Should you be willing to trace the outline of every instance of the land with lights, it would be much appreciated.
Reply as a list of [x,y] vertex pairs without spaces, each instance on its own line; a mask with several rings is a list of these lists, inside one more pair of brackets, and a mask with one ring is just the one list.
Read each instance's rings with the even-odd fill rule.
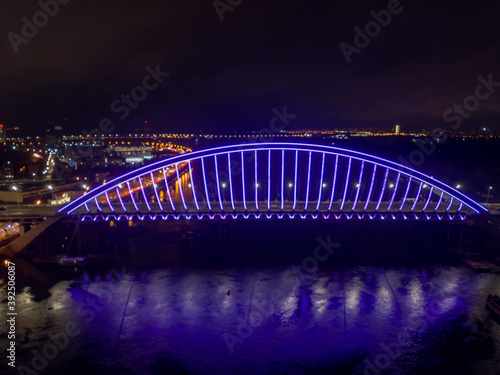
[[[219,145],[258,142],[288,142],[325,144],[370,152],[407,165],[411,164],[426,173],[438,177],[480,201],[496,203],[495,185],[500,186],[498,164],[488,157],[487,149],[496,150],[500,142],[500,136],[486,127],[477,130],[446,133],[423,129],[417,132],[404,132],[399,125],[391,129],[373,129],[317,130],[311,129],[283,130],[275,132],[259,131],[240,133],[154,133],[146,131],[123,134],[106,134],[99,137],[79,134],[66,135],[60,130],[51,130],[47,136],[19,137],[22,128],[16,127],[10,128],[0,127],[0,148],[3,155],[0,168],[0,203],[5,206],[38,205],[62,205],[81,195],[92,188],[126,171],[162,158]],[[411,159],[416,152],[425,156],[415,161]]]

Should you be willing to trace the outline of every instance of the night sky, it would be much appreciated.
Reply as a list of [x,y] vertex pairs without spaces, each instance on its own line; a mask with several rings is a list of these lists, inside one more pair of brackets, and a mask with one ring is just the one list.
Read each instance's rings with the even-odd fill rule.
[[[65,0],[53,18],[49,16],[36,35],[19,43],[15,54],[11,32],[22,38],[23,16],[30,21],[41,8],[35,1],[0,0],[1,53],[0,74],[0,123],[25,127],[31,134],[46,131],[48,121],[64,125],[66,134],[97,128],[101,118],[111,118],[118,132],[147,127],[156,131],[237,131],[258,130],[269,125],[274,109],[287,106],[287,112],[298,115],[288,129],[307,128],[392,127],[398,122],[407,130],[446,128],[456,123],[443,121],[443,113],[476,91],[479,75],[500,83],[500,2],[491,0],[476,1],[398,1],[277,1],[223,0],[216,3],[222,16],[216,11],[213,1],[171,1]],[[113,102],[142,82],[147,68],[158,66],[169,75],[123,120],[109,108]],[[390,7],[398,10],[368,45],[351,55],[349,64],[339,45],[344,42],[354,46],[355,26],[364,30],[367,23],[374,20],[371,11],[385,11]],[[500,130],[500,86],[487,99],[479,101],[478,108],[460,125],[463,130],[485,126]],[[45,19],[39,14],[39,23]]]

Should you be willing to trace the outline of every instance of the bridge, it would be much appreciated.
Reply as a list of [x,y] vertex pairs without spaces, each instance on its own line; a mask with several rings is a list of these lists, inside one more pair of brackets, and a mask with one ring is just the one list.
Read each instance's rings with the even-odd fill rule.
[[409,167],[372,155],[347,149],[321,145],[289,143],[251,143],[211,148],[188,153],[161,160],[126,173],[92,190],[61,208],[58,212],[82,220],[150,220],[266,218],[288,219],[299,218],[338,220],[342,219],[437,220],[460,221],[471,215],[488,213],[488,209],[447,184]]

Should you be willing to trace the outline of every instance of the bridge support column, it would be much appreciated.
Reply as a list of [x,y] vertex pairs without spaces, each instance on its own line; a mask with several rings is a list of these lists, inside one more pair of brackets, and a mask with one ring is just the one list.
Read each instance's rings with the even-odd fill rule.
[[219,226],[219,243],[221,247],[225,246],[226,242],[226,226],[224,223],[220,223]]
[[330,236],[332,242],[339,243],[341,243],[342,235],[342,223],[340,222],[325,222],[321,224],[320,225],[319,230],[317,234],[317,236],[323,237]]
[[462,224],[460,223],[453,223],[451,222],[447,224],[446,247],[448,249],[461,249],[463,245],[463,241]]
[[226,244],[226,224],[221,222],[213,222],[208,224],[208,237],[209,239],[208,244],[210,249],[217,250],[221,250]]

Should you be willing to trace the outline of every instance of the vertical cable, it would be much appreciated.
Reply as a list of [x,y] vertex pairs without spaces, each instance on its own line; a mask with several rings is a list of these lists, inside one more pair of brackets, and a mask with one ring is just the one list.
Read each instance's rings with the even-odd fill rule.
[[431,186],[427,200],[422,210],[423,211],[425,211],[426,210],[428,205],[430,202],[432,195],[432,193],[434,188],[435,187]]
[[310,182],[311,174],[311,163],[312,155],[311,151],[309,151],[308,156],[308,169],[307,176],[306,193],[304,210],[307,210],[309,201]]
[[203,156],[200,160],[201,160],[202,170],[204,185],[205,192],[206,196],[207,205],[208,205],[210,212],[212,209],[210,202],[210,199],[208,191],[206,176],[205,169],[204,160]]
[[234,212],[235,209],[234,198],[233,192],[232,177],[231,160],[231,156],[230,158],[231,153],[229,153],[227,154],[228,158],[228,168],[229,182],[230,194],[231,206]]
[[257,151],[255,150],[255,172],[255,206],[257,211],[259,210],[258,201],[258,166]]
[[220,185],[220,181],[219,177],[218,168],[217,155],[214,155],[215,166],[216,174],[216,182],[218,198],[221,211],[223,211],[224,210],[221,196]]
[[120,192],[118,188],[116,188],[116,190],[117,196],[120,202],[122,209],[126,212],[127,210],[122,200]]
[[185,200],[183,192],[182,187],[180,176],[179,174],[178,163],[176,163],[175,166],[176,173],[178,186],[179,186],[179,190],[180,194],[184,209],[187,210],[187,206]]
[[111,203],[107,192],[106,190],[105,195],[106,199],[109,207],[110,207],[111,211],[113,212],[115,211],[114,208]]
[[379,198],[375,211],[378,211],[382,201],[386,186],[388,177],[389,169],[386,169],[385,178],[384,176],[383,184]]
[[247,211],[247,206],[245,188],[245,177],[244,162],[245,164],[244,157],[244,153],[242,150],[241,155],[241,159],[242,177],[242,189],[243,203],[245,211]]
[[144,187],[142,182],[142,178],[139,176],[138,178],[140,185],[143,196],[146,206],[148,209],[148,211],[151,211],[151,208],[149,204],[148,199],[146,195]]
[[298,152],[296,149],[295,154],[295,164],[294,183],[294,201],[292,210],[295,210],[297,202],[297,182],[298,164]]
[[268,176],[267,183],[268,187],[267,202],[267,207],[269,211],[271,208],[271,202],[270,198],[271,194],[271,151],[269,148],[268,153]]
[[376,174],[377,166],[378,165],[374,164],[373,172],[369,190],[367,198],[365,202],[364,208],[365,212],[370,202],[371,197],[375,179]]
[[355,199],[352,207],[352,211],[354,211],[356,207],[358,200],[361,188],[363,174],[365,162],[363,159],[361,166],[360,175],[359,174],[358,184],[355,196]]
[[168,179],[168,170],[164,168],[163,170],[164,174],[164,180],[168,197],[169,198],[169,202],[173,211],[176,211],[176,208],[174,203],[172,197],[169,186]]
[[351,168],[352,158],[349,158],[348,167],[345,185],[343,196],[340,208],[340,211],[342,211],[345,203],[348,187],[349,183],[350,173]]
[[453,197],[449,197],[451,198],[448,206],[446,210],[448,212],[450,209],[453,203],[454,198]]
[[158,191],[157,193],[156,185],[153,174],[154,173],[150,172],[151,179],[153,186],[158,205],[161,211],[163,211],[163,207],[159,198]]
[[398,173],[397,179],[395,184],[393,193],[391,197],[391,199],[387,208],[387,211],[389,211],[392,207],[397,191],[400,179],[401,173]]
[[417,196],[416,196],[413,204],[411,210],[412,211],[414,210],[420,197],[421,189],[422,191],[423,182],[421,182],[417,193]]
[[399,211],[402,211],[403,208],[407,198],[411,184],[412,180],[412,177],[410,177],[408,183],[404,197],[399,208]]
[[285,209],[284,208],[284,174],[285,160],[284,155],[285,151],[283,148],[282,152],[282,156],[281,177],[281,210]]
[[100,212],[102,212],[102,209],[97,199],[97,197],[94,199],[97,207]]
[[130,184],[128,180],[126,183],[128,188],[129,194],[129,195],[134,206],[137,212],[139,212],[139,210],[136,203],[135,199],[133,195],[134,194],[130,187]]
[[324,175],[325,156],[325,153],[322,153],[322,161],[320,177],[320,182],[319,187],[318,198],[316,208],[317,211],[319,208],[321,203],[323,187]]
[[333,177],[332,188],[330,200],[329,204],[328,211],[330,211],[334,200],[335,190],[337,175],[338,165],[339,155],[337,154],[336,156],[334,172]]
[[439,208],[441,204],[443,198],[444,192],[445,191],[442,191],[438,202],[434,210],[435,211],[437,211]]
[[190,175],[190,179],[192,190],[195,205],[198,211],[200,210],[199,205],[197,200],[196,191],[192,174],[192,169],[190,161],[188,161],[188,166]]

